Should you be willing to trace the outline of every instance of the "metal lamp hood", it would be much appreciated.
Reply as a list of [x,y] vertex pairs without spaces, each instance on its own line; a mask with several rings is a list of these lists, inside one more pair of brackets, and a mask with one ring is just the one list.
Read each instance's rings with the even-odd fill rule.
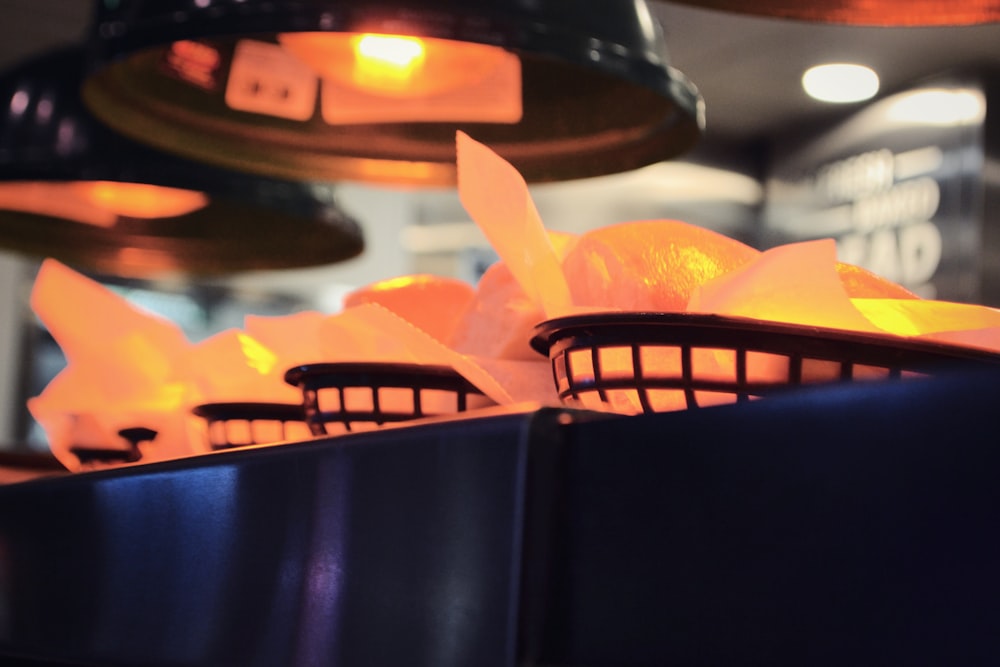
[[[626,171],[677,156],[696,144],[704,125],[703,101],[693,84],[669,64],[661,30],[643,0],[390,0],[299,0],[291,3],[256,0],[124,0],[99,3],[93,28],[91,70],[82,94],[89,108],[108,125],[138,141],[219,166],[288,179],[349,180],[390,184],[445,186],[455,184],[455,133],[459,128],[487,144],[514,164],[529,182],[557,181]],[[429,120],[424,116],[330,121],[331,115],[350,110],[347,98],[331,93],[332,79],[308,70],[282,53],[283,37],[314,33],[332,36],[374,35],[433,40],[447,45],[489,47],[515,56],[519,65],[520,119],[498,122],[473,119]],[[248,105],[232,104],[234,94],[259,96]],[[461,73],[471,62],[460,59],[444,73]],[[247,82],[247,58],[260,67]]]
[[[217,168],[163,153],[116,134],[94,119],[84,107],[79,95],[86,55],[82,48],[73,47],[32,59],[0,76],[0,98],[5,102],[0,122],[0,246],[30,255],[52,257],[90,271],[122,277],[150,277],[167,274],[220,275],[244,270],[277,269],[328,264],[351,258],[362,252],[363,242],[360,226],[335,206],[332,187],[266,178]],[[92,204],[73,200],[83,186],[103,191],[118,188],[167,191],[194,202],[160,212],[144,213],[119,206],[103,212],[100,202]],[[87,219],[86,210],[99,213],[103,220]]]

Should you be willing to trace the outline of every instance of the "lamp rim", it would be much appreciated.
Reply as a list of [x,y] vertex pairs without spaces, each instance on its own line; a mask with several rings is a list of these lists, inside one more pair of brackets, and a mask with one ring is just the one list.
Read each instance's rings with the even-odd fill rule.
[[[99,228],[60,215],[8,207],[0,210],[0,246],[31,256],[50,257],[103,274],[137,278],[168,274],[219,275],[252,270],[296,268],[337,263],[357,256],[365,248],[360,225],[336,206],[333,185],[288,181],[221,169],[188,160],[136,143],[102,125],[84,108],[80,96],[85,48],[76,44],[31,58],[0,74],[0,99],[22,98],[16,114],[9,103],[0,119],[0,184],[105,181],[142,184],[204,192],[210,197],[206,207],[193,212],[151,220],[118,215],[109,228]],[[144,256],[150,259],[146,266],[134,259]],[[43,101],[48,109],[43,115],[38,108]]]

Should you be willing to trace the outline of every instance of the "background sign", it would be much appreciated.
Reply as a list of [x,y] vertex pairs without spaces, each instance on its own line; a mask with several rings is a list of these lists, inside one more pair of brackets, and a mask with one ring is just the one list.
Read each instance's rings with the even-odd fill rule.
[[981,85],[951,79],[919,87],[880,100],[823,133],[800,139],[788,138],[776,143],[766,183],[762,248],[802,240],[831,237],[837,239],[839,260],[865,267],[927,298],[972,302],[982,301],[984,131],[987,101]]

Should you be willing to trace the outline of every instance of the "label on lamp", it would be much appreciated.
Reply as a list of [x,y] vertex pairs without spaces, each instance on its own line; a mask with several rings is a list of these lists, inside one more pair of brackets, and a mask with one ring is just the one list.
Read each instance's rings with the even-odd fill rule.
[[293,120],[306,121],[313,116],[317,98],[318,79],[311,69],[276,44],[242,39],[235,48],[225,93],[226,104],[232,109]]

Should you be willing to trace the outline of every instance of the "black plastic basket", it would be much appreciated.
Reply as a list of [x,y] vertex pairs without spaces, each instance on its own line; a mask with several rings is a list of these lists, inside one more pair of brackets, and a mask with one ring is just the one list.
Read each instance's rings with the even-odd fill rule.
[[121,437],[127,446],[123,448],[93,447],[78,445],[71,446],[69,450],[77,459],[81,468],[111,467],[139,462],[144,457],[140,446],[144,443],[152,443],[158,435],[157,431],[143,427],[131,427],[119,430],[117,434]]
[[668,411],[752,400],[812,383],[855,381],[934,376],[948,370],[968,369],[1000,364],[1000,355],[983,350],[898,337],[711,315],[663,313],[600,313],[552,319],[536,326],[532,347],[550,357],[556,389],[561,400],[571,406],[631,413]]
[[316,363],[293,368],[286,372],[285,381],[302,390],[306,421],[313,434],[320,435],[373,428],[389,423],[406,421],[430,416],[463,412],[471,408],[495,405],[479,389],[450,367],[407,363]]
[[259,444],[266,444],[312,436],[305,424],[305,411],[302,405],[260,402],[220,402],[199,405],[192,408],[192,413],[205,421],[207,427],[206,434],[209,447],[215,451],[234,447]]

